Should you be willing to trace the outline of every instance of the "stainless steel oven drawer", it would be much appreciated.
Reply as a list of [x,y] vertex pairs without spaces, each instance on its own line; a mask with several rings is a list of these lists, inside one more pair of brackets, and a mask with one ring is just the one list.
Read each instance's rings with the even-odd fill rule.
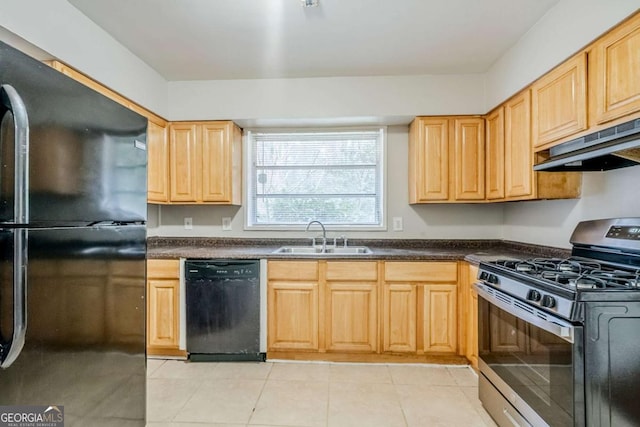
[[479,376],[479,394],[484,407],[494,420],[500,427],[512,427],[516,426],[523,427],[532,427],[497,389],[481,374]]

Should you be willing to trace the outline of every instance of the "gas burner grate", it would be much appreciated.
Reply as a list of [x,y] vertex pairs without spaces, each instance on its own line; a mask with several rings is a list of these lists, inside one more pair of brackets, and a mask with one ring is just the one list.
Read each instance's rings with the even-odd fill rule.
[[628,271],[607,267],[596,261],[582,259],[568,258],[564,259],[558,258],[534,258],[523,260],[499,260],[494,263],[522,275],[535,277],[558,284],[573,290],[577,289],[581,290],[615,288],[640,288],[640,270]]

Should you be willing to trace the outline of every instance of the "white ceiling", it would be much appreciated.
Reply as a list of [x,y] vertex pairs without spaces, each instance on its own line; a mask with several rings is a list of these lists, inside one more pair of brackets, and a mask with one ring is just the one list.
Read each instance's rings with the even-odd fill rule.
[[398,75],[483,73],[559,0],[321,0],[318,8],[304,8],[299,0],[67,0],[169,81],[196,80]]

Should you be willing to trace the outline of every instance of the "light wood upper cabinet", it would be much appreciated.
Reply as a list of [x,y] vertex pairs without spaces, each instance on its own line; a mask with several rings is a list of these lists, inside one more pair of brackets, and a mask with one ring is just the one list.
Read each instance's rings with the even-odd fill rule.
[[566,61],[534,83],[531,88],[532,108],[532,135],[534,148],[541,147],[560,139],[574,134],[587,128],[587,102],[586,83],[587,75],[586,54],[583,52]]
[[505,195],[504,180],[504,166],[505,162],[504,145],[504,107],[501,106],[486,116],[486,169],[486,199],[489,200],[503,199]]
[[484,119],[479,117],[417,117],[410,126],[409,147],[409,187],[410,203],[423,203],[484,200]]
[[190,124],[170,123],[170,152],[171,202],[190,202],[194,203],[201,200],[201,187],[202,155],[198,153],[200,146],[197,142],[198,134],[198,127],[194,124]]
[[600,124],[640,111],[640,13],[633,17],[599,39],[594,43],[589,53],[589,72],[590,88],[593,105],[594,124]]
[[179,350],[180,286],[179,260],[147,260],[147,354],[162,355],[185,355],[184,351]]
[[416,118],[410,127],[409,168],[410,203],[420,203],[432,201],[447,201],[449,197],[449,126],[447,118]]
[[505,197],[510,198],[534,198],[533,190],[534,182],[533,162],[532,158],[533,154],[530,135],[531,123],[530,90],[527,89],[505,103],[505,159],[504,163],[505,173]]
[[530,89],[526,89],[509,100],[491,112],[486,118],[487,151],[486,158],[487,200],[504,201],[519,200],[575,198],[580,196],[582,175],[578,172],[534,172],[533,167],[535,163],[533,148],[531,144],[531,100]]
[[454,189],[455,193],[453,197],[456,200],[482,200],[485,196],[485,147],[484,120],[481,118],[474,117],[472,118],[457,118],[452,120],[453,130],[453,147],[454,151],[452,168],[455,174],[454,185]]
[[148,163],[147,167],[148,175],[148,203],[165,203],[169,202],[170,185],[169,174],[169,149],[167,133],[167,127],[158,125],[150,121],[148,122],[147,143]]
[[242,180],[241,151],[241,133],[239,128],[231,122],[174,122],[170,124],[170,176],[171,188],[170,201],[176,203],[198,204],[202,203],[223,204],[241,204],[241,184]]

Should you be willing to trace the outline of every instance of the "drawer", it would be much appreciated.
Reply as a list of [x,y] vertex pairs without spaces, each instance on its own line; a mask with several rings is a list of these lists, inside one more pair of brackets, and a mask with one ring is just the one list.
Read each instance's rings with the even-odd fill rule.
[[352,281],[377,281],[378,275],[376,261],[330,261],[326,263],[326,280]]
[[453,282],[457,281],[457,262],[385,262],[385,281],[395,281],[434,282]]
[[318,261],[269,261],[267,270],[268,280],[309,280],[318,281]]
[[180,261],[176,259],[148,259],[147,262],[147,278],[174,278],[178,279],[180,276]]

